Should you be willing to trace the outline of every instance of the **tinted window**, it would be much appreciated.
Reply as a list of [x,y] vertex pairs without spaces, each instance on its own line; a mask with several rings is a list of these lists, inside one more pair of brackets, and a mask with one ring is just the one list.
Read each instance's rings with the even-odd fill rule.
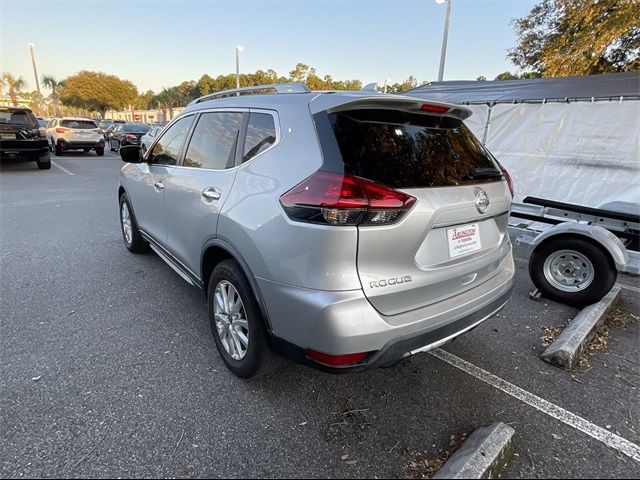
[[268,148],[276,142],[276,134],[274,118],[272,115],[260,113],[251,113],[248,124],[243,155],[243,162],[246,162]]
[[189,116],[181,119],[176,122],[166,131],[155,145],[149,157],[149,163],[153,164],[170,165],[176,165],[181,148],[185,140],[190,127],[193,120],[193,116]]
[[124,127],[124,131],[129,132],[145,133],[150,129],[147,125],[135,123],[131,123],[129,124],[125,124]]
[[451,118],[416,114],[387,110],[355,110],[328,115],[343,160],[345,173],[358,176],[396,188],[410,188],[451,186],[501,180],[501,175],[488,152],[462,122]]
[[93,129],[98,128],[94,121],[86,120],[62,120],[59,124],[63,127],[75,129]]
[[202,114],[195,129],[187,151],[183,165],[189,167],[221,170],[232,167],[234,163],[236,147],[243,117],[243,113],[229,112],[216,112]]
[[6,123],[26,125],[33,125],[31,126],[39,125],[37,120],[34,115],[27,111],[18,111],[0,110],[0,123]]

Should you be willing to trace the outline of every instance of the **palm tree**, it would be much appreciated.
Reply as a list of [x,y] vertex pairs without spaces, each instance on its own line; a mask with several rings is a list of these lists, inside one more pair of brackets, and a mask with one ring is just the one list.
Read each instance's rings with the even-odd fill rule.
[[25,80],[21,77],[16,77],[6,71],[2,76],[1,79],[2,84],[7,86],[9,90],[9,95],[12,101],[14,107],[18,107],[18,102],[17,98],[20,93],[20,91],[26,84]]
[[42,75],[42,82],[44,86],[50,88],[52,91],[51,97],[54,105],[55,115],[57,118],[62,116],[61,110],[58,93],[56,89],[63,86],[63,82],[58,82],[53,76],[49,75]]

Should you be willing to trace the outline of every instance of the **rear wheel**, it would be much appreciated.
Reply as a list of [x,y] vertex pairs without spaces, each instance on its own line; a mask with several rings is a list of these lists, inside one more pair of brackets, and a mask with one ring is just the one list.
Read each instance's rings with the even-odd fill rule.
[[63,150],[59,144],[57,142],[54,147],[56,157],[57,156],[61,156],[63,152]]
[[127,196],[124,193],[120,198],[119,204],[120,208],[120,222],[124,243],[128,250],[134,253],[142,253],[148,251],[149,247],[148,243],[143,239],[139,232],[135,218],[130,207],[129,201]]
[[99,147],[95,149],[97,156],[103,156],[104,154],[104,147]]
[[89,148],[84,148],[83,151],[87,153],[92,149]]
[[212,333],[218,350],[226,366],[237,376],[246,379],[267,374],[275,369],[279,363],[279,358],[274,355],[269,346],[267,334],[261,312],[248,281],[239,265],[233,260],[226,260],[217,265],[213,271],[208,284],[208,304]]
[[529,263],[529,273],[534,284],[542,293],[547,298],[579,307],[583,307],[597,302],[611,290],[617,278],[617,270],[608,253],[601,247],[585,239],[570,237],[560,237],[556,239],[550,239],[538,246],[532,254]]
[[51,167],[51,160],[49,154],[47,154],[46,157],[38,157],[36,160],[37,165],[38,169],[50,169]]

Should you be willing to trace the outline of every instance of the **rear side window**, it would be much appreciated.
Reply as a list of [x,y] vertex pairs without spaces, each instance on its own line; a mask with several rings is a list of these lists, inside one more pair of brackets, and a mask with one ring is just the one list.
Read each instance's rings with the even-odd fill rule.
[[29,125],[34,126],[39,125],[37,119],[34,115],[27,111],[20,111],[0,110],[0,123],[4,123],[24,125]]
[[243,114],[238,112],[210,112],[201,115],[196,126],[184,159],[183,166],[194,168],[201,168],[219,170],[230,168],[234,165],[236,148],[240,129],[242,124]]
[[354,110],[329,114],[329,118],[344,164],[345,173],[361,177],[396,188],[442,187],[501,180],[501,172],[496,167],[491,156],[462,122],[445,117],[411,114],[389,110]]
[[246,162],[265,150],[275,143],[276,139],[276,131],[274,118],[272,115],[263,113],[251,113],[248,122],[242,162]]
[[[159,165],[177,165],[179,155],[190,128],[193,120],[193,116],[187,116],[177,121],[166,131],[154,146],[149,157],[149,163]],[[119,127],[124,128],[121,124]]]

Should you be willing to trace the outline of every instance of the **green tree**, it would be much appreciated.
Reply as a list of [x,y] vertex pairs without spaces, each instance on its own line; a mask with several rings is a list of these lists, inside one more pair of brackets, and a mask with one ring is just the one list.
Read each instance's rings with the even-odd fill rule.
[[57,90],[59,88],[64,86],[63,82],[57,81],[55,77],[50,75],[41,75],[42,84],[46,87],[52,90],[51,96],[51,100],[54,106],[54,113],[57,118],[62,116],[59,96]]
[[505,71],[496,76],[494,80],[517,80],[521,78],[516,74],[514,74],[509,71]]
[[477,81],[486,81],[487,79],[486,77],[481,75],[476,78]]
[[64,87],[59,90],[60,101],[66,105],[91,111],[97,111],[104,118],[106,111],[110,109],[124,109],[134,104],[138,96],[137,88],[129,81],[120,79],[116,76],[93,71],[82,71],[77,74],[67,78],[64,82]]
[[155,95],[151,89],[137,96],[135,103],[135,108],[141,110],[146,110],[152,107],[152,101]]
[[640,2],[636,0],[542,0],[525,17],[513,20],[519,43],[507,53],[513,63],[524,70],[530,70],[545,76],[565,76],[636,70],[640,69]]
[[25,80],[21,77],[16,77],[10,73],[5,72],[0,79],[1,85],[8,87],[8,93],[10,97],[14,107],[18,107],[18,102],[17,98],[20,94],[23,87],[24,88],[26,84]]

